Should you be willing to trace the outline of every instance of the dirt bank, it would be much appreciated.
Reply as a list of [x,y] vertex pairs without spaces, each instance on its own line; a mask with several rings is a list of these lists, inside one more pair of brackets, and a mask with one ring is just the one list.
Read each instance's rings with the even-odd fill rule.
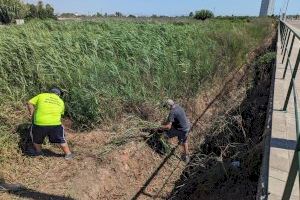
[[178,180],[169,199],[190,199],[204,200],[211,199],[255,199],[256,195],[262,159],[263,150],[262,137],[264,129],[270,90],[273,63],[275,60],[275,53],[269,53],[275,50],[275,34],[273,38],[265,46],[256,52],[257,58],[248,66],[244,70],[244,75],[238,74],[234,80],[239,80],[233,84],[234,95],[236,95],[222,101],[220,106],[226,108],[218,114],[215,121],[206,135],[203,142],[195,153],[192,161],[185,169],[180,180]]

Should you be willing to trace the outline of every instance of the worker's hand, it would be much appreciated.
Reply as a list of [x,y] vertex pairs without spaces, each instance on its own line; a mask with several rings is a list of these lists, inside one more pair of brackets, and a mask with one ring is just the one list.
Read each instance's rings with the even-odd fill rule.
[[33,119],[34,115],[34,113],[30,112],[28,113],[28,117],[31,121]]
[[158,127],[160,128],[157,128],[157,133],[164,133],[165,131],[166,130],[162,127]]

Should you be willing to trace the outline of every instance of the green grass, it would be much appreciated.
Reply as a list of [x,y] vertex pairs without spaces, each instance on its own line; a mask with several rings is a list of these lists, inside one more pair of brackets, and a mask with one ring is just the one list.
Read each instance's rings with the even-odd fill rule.
[[[170,98],[181,100],[195,97],[200,91],[203,85],[216,77],[223,77],[230,71],[246,62],[247,53],[260,45],[263,40],[269,36],[272,30],[272,19],[257,19],[250,22],[243,21],[215,20],[204,22],[193,21],[186,23],[177,23],[121,21],[84,21],[80,22],[70,21],[63,22],[49,21],[33,21],[23,26],[14,26],[0,29],[0,110],[0,127],[10,133],[13,127],[26,120],[23,114],[17,113],[28,100],[32,96],[44,91],[53,85],[61,87],[66,93],[64,97],[66,104],[67,114],[73,121],[76,128],[92,128],[106,121],[118,119],[125,112],[135,111],[137,107],[147,104],[153,107],[163,99]],[[10,118],[17,119],[10,123]],[[0,137],[5,139],[11,136]]]

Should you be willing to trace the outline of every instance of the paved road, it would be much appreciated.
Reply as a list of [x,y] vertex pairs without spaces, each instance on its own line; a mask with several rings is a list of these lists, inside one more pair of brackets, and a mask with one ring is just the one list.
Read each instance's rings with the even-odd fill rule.
[[299,29],[300,31],[300,20],[291,20],[287,22],[290,24],[295,28]]
[[[287,112],[282,111],[287,92],[291,79],[291,72],[289,68],[287,71],[286,79],[282,79],[286,61],[286,58],[283,65],[282,61],[283,57],[280,39],[278,39],[277,48],[276,74],[275,76],[274,103],[272,123],[272,131],[270,149],[269,174],[269,199],[274,200],[281,199],[285,186],[293,156],[296,143],[296,131],[295,124],[294,103],[294,99],[293,95],[291,95]],[[292,49],[290,60],[293,66],[295,63],[296,59],[300,46],[300,42],[297,38],[295,41],[295,45]],[[299,199],[299,183],[298,179],[296,179],[292,194],[291,199]],[[289,23],[296,28],[300,28],[300,22],[294,22]],[[300,85],[300,75],[299,78],[296,78],[296,85]],[[298,93],[300,93],[299,87],[297,89]],[[288,44],[288,50],[290,45],[290,41]]]

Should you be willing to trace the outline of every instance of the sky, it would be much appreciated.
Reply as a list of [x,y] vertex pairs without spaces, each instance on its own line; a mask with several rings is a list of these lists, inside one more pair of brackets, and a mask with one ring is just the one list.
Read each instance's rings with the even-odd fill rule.
[[[49,3],[55,8],[55,12],[58,13],[69,12],[83,14],[95,14],[96,12],[112,14],[118,11],[124,14],[145,15],[153,15],[151,14],[174,16],[187,15],[192,11],[203,9],[208,9],[214,12],[215,15],[235,15],[237,16],[242,15],[255,16],[259,15],[261,0],[44,0],[44,3]],[[289,0],[288,14],[300,14],[300,0]],[[276,1],[274,14],[278,15],[286,0],[274,0]],[[26,2],[31,3],[35,3],[39,0],[23,0]]]

